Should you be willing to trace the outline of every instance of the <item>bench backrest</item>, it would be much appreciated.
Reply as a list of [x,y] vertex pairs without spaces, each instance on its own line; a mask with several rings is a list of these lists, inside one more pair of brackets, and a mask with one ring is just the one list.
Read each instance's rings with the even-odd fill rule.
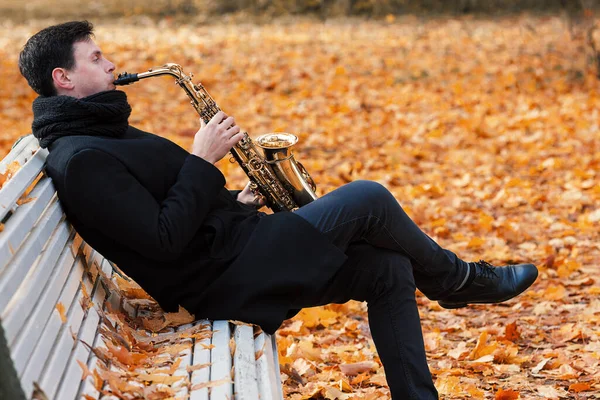
[[[0,217],[4,226],[0,236],[0,320],[16,372],[27,397],[31,397],[35,381],[49,398],[75,399],[81,383],[82,370],[76,360],[88,363],[90,351],[81,341],[93,345],[100,317],[95,309],[86,306],[85,298],[90,296],[93,303],[103,304],[107,295],[97,279],[99,268],[103,268],[109,277],[112,269],[109,264],[102,265],[102,258],[83,242],[66,220],[52,183],[42,170],[48,152],[40,148],[34,136],[27,136],[18,142],[8,156],[0,162],[0,173],[15,169],[16,162],[20,167],[0,190]],[[33,189],[28,193],[28,188],[34,183]]]

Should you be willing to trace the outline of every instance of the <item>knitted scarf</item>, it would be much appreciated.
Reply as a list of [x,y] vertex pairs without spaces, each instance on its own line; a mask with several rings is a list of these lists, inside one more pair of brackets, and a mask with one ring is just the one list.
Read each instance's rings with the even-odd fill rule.
[[48,147],[57,139],[64,136],[79,135],[86,135],[116,137],[124,135],[128,127],[128,118],[131,112],[131,108],[124,92],[115,90],[101,92],[79,99],[73,97],[61,95],[47,97],[41,96],[34,100],[33,105],[34,119],[32,125],[32,133],[38,140],[42,148]]

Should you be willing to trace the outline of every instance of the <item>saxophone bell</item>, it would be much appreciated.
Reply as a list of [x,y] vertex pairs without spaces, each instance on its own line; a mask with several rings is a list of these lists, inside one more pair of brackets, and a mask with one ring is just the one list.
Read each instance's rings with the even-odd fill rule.
[[288,133],[271,133],[267,134],[264,134],[256,138],[256,142],[263,150],[267,162],[271,164],[291,158],[291,151],[289,151],[292,146],[297,143],[298,139],[295,135]]
[[265,162],[271,166],[281,183],[299,205],[308,204],[317,198],[315,193],[316,185],[306,170],[300,163],[295,160],[291,150],[292,146],[296,144],[298,140],[297,136],[289,133],[267,133],[256,138],[256,142],[263,152]]

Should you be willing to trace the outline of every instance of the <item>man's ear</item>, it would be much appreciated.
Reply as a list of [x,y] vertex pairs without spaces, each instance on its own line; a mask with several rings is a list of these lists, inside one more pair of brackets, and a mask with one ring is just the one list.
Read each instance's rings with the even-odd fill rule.
[[69,77],[68,71],[63,68],[55,68],[52,72],[52,77],[55,85],[57,89],[64,89],[68,90],[73,89],[73,83]]

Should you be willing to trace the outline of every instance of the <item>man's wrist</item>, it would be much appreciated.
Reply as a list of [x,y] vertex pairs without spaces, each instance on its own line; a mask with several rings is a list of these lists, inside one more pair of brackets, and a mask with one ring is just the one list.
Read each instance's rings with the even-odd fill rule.
[[192,154],[197,157],[201,158],[206,161],[214,165],[218,160],[216,160],[212,159],[209,155],[205,155],[193,152],[190,154]]

